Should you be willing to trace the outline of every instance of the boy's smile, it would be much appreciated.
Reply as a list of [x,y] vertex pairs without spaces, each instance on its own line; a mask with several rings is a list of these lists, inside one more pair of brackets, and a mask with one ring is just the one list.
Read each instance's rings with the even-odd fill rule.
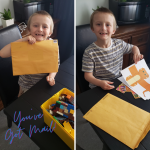
[[50,28],[51,21],[47,16],[41,15],[36,15],[34,16],[33,16],[31,21],[30,28],[30,32],[33,37],[38,41],[46,40],[48,36],[52,35],[51,34],[50,31],[51,33]]
[[102,40],[104,42],[109,42],[111,38],[111,35],[115,33],[114,27],[113,22],[114,24],[114,20],[113,16],[107,13],[97,13],[94,15],[93,22],[93,27],[92,31],[96,34],[98,40]]

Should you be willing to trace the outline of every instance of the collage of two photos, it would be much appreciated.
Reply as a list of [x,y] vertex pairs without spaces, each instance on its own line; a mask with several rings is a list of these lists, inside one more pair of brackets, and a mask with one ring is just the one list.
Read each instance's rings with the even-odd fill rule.
[[150,146],[149,142],[150,138],[150,105],[149,101],[150,97],[150,32],[150,0],[55,0],[0,0],[0,101],[0,150],[46,150],[50,149],[77,150],[129,150],[133,149],[140,150],[150,150]]
[[77,106],[76,113],[76,149],[80,150],[80,148],[87,150],[129,150],[133,149],[140,150],[149,150],[150,131],[150,105],[149,101],[150,97],[150,51],[149,39],[150,29],[150,2],[146,0],[127,0],[89,1],[86,3],[82,1],[76,0],[76,102]]

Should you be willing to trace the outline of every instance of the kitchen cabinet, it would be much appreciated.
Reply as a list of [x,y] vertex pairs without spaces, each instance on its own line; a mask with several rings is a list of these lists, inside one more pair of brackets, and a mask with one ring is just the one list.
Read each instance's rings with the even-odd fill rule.
[[[119,27],[116,31],[114,35],[111,37],[114,38],[121,39],[128,43],[135,45],[140,49],[141,54],[145,55],[144,56],[144,59],[147,60],[148,58],[148,53],[150,46],[149,48],[150,42],[150,23],[147,23],[143,24],[137,24],[129,25],[119,26]],[[133,58],[133,54],[126,54],[125,56],[124,54],[123,61],[123,69],[127,67],[133,63],[134,63]]]

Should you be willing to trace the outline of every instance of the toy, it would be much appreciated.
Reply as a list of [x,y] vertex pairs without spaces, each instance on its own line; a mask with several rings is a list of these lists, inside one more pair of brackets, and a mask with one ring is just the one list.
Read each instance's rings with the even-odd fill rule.
[[60,115],[70,119],[73,120],[74,120],[74,115],[73,117],[74,111],[74,106],[70,104],[64,103],[66,102],[56,101],[56,104],[52,110],[54,112],[55,112]]
[[47,110],[55,119],[58,122],[63,126],[64,126],[65,129],[66,127],[67,132],[69,132],[73,137],[74,135],[74,104],[73,106],[74,102],[74,97],[68,94],[69,95],[65,94],[61,94],[61,96],[59,96],[59,101],[56,101],[56,104],[53,104],[49,105],[48,109]]
[[74,105],[74,97],[73,97],[70,95],[65,94],[61,94],[60,98],[59,96],[59,101],[69,102],[70,104]]
[[64,121],[63,126],[64,124],[64,127],[67,131],[68,132],[74,137],[74,130],[70,124],[69,122]]

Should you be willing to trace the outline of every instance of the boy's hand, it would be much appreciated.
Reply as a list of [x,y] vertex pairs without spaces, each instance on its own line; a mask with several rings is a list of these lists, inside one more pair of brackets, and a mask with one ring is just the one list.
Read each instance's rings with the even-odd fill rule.
[[31,35],[27,37],[27,40],[29,44],[33,44],[36,43],[36,39],[32,36]]
[[100,80],[100,85],[99,85],[102,89],[106,90],[110,90],[116,87],[112,86],[114,85],[109,85],[114,83],[106,80]]
[[143,59],[143,55],[139,53],[135,53],[133,56],[133,59],[136,64],[137,64],[138,61],[140,61],[140,59]]
[[93,72],[85,72],[84,74],[85,80],[86,80],[91,83],[97,86],[99,86],[103,89],[106,90],[110,90],[116,87],[112,86],[114,85],[109,85],[114,83],[106,80],[102,80],[98,79],[93,76]]
[[47,76],[46,79],[50,86],[51,86],[55,85],[55,81],[54,77]]
[[137,46],[133,46],[132,51],[133,55],[133,59],[136,64],[137,64],[138,61],[140,61],[140,59],[143,59],[143,55],[140,54],[140,51],[138,47]]

